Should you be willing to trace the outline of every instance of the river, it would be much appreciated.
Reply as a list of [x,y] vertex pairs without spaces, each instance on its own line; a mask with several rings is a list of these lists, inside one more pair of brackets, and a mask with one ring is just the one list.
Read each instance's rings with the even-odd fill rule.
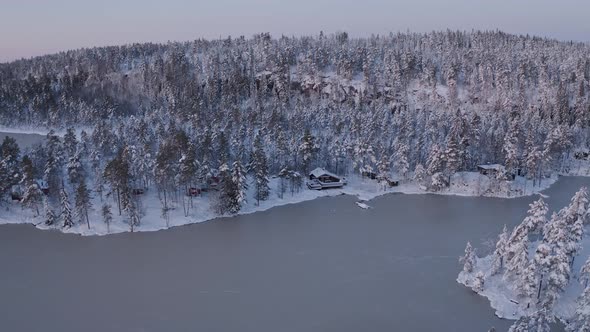
[[[0,225],[0,331],[241,331],[336,331],[340,332],[375,331],[486,331],[494,325],[498,331],[506,331],[512,322],[496,318],[486,299],[475,294],[455,281],[461,267],[457,260],[469,240],[480,250],[480,254],[487,253],[504,224],[512,227],[521,221],[533,197],[510,199],[424,195],[390,194],[370,201],[371,209],[359,209],[351,196],[329,197],[303,203],[274,208],[267,211],[153,232],[119,234],[103,237],[84,237],[52,231],[41,231],[29,225]],[[552,209],[561,208],[581,185],[590,186],[590,178],[562,178],[545,193]]]

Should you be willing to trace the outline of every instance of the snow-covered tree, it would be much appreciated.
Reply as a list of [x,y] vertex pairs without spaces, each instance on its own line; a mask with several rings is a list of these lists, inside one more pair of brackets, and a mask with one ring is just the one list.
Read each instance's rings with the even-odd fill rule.
[[473,269],[475,265],[476,259],[475,252],[473,248],[470,243],[468,241],[465,250],[464,255],[460,257],[459,262],[463,264],[463,271],[467,273],[469,273],[473,272]]
[[107,233],[110,233],[110,226],[113,220],[113,216],[112,214],[111,207],[108,203],[104,203],[102,207],[102,212],[103,222],[106,224],[107,228]]
[[248,187],[246,179],[246,173],[239,160],[236,160],[233,164],[232,170],[232,174],[231,178],[234,185],[235,191],[234,195],[232,198],[230,209],[230,213],[237,213],[241,208],[243,204],[247,201],[246,192]]
[[87,187],[84,179],[81,180],[76,190],[75,195],[75,201],[76,213],[80,220],[80,222],[86,221],[88,229],[90,229],[90,220],[88,216],[88,212],[92,207],[90,196],[90,192]]
[[51,226],[55,224],[56,218],[53,210],[49,204],[48,200],[46,199],[44,200],[45,220],[45,225],[47,226]]
[[259,205],[261,200],[265,200],[268,199],[270,190],[269,185],[268,163],[265,150],[264,150],[261,136],[257,135],[255,139],[254,146],[254,150],[250,166],[252,170],[254,176],[255,192],[255,198],[257,202],[257,205]]
[[579,279],[583,284],[586,289],[590,284],[590,256],[583,265],[580,271]]
[[421,184],[423,184],[426,179],[427,175],[426,171],[422,164],[417,164],[414,171],[414,175],[413,179],[416,183]]
[[506,270],[504,276],[507,279],[513,279],[518,277],[525,270],[528,265],[529,261],[528,259],[529,241],[527,236],[519,237],[519,241],[514,243],[510,243],[510,248],[512,256],[506,263]]
[[492,271],[492,275],[498,274],[503,268],[504,255],[505,255],[508,238],[508,233],[506,225],[504,225],[502,233],[500,234],[493,254]]
[[480,271],[476,273],[473,283],[472,288],[474,292],[478,293],[483,291],[484,290],[485,278],[483,272]]
[[69,228],[73,226],[74,222],[70,205],[69,197],[66,190],[62,189],[60,194],[61,200],[61,215],[63,223],[63,227],[65,228]]
[[576,304],[576,308],[573,316],[568,322],[566,326],[566,331],[571,332],[590,332],[590,287],[586,287],[580,296],[577,300]]

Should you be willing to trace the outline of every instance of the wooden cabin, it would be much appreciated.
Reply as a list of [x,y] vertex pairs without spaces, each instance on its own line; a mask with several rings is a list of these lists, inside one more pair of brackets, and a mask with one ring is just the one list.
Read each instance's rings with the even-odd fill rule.
[[502,174],[505,173],[505,168],[503,165],[497,164],[488,164],[486,165],[478,165],[477,168],[479,173],[483,175],[490,176],[498,176],[498,174]]
[[315,168],[309,175],[309,181],[306,183],[309,189],[319,190],[329,188],[339,188],[343,186],[347,183],[345,178],[342,178],[322,168]]

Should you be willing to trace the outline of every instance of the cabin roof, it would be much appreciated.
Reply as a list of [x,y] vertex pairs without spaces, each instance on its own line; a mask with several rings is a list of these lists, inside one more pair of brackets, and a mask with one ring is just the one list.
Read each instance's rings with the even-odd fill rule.
[[340,177],[322,168],[319,168],[319,167],[310,172],[310,176],[312,176],[312,175],[317,178],[318,178],[321,176],[326,175],[337,178],[341,178]]
[[489,164],[485,165],[478,165],[478,169],[479,168],[486,170],[494,170],[499,171],[504,170],[504,166],[499,164]]

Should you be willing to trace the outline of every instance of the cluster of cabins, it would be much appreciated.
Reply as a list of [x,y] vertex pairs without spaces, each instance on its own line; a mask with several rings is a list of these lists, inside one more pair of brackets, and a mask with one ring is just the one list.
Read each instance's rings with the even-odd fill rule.
[[[314,190],[318,190],[334,188],[340,188],[347,184],[346,178],[339,176],[328,171],[323,168],[315,168],[309,175],[309,180],[307,183],[308,188]],[[389,186],[393,187],[399,185],[399,182],[393,180],[389,178],[381,179],[378,177],[376,173],[370,172],[363,172],[361,176],[374,180],[382,180],[386,181]]]
[[[12,186],[11,191],[11,199],[14,201],[21,201],[23,197],[25,191],[25,187],[23,185],[20,184]],[[35,184],[40,190],[43,194],[47,195],[49,192],[49,188],[48,183],[41,179],[37,179],[36,181],[35,179]]]

